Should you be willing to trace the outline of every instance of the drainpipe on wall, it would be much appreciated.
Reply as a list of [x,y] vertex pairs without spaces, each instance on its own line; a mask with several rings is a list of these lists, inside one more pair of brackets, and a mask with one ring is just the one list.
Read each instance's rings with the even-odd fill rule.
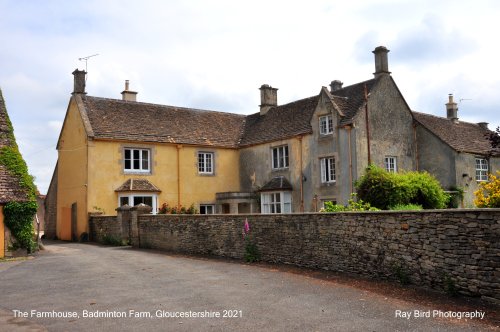
[[300,145],[299,157],[300,173],[300,195],[301,199],[300,208],[300,212],[304,213],[304,197],[303,184],[304,180],[303,169],[303,161],[302,142],[302,136],[299,136],[298,138]]
[[353,179],[352,164],[352,160],[351,141],[351,133],[352,127],[349,125],[344,128],[347,130],[348,134],[348,146],[349,166],[349,175],[350,189],[350,193],[353,193]]
[[368,165],[372,164],[371,163],[371,159],[370,140],[370,129],[369,125],[368,108],[368,98],[367,87],[365,83],[364,85],[364,90],[365,110],[366,127],[367,135],[367,145],[368,161]]
[[416,167],[416,171],[419,171],[419,155],[418,150],[417,137],[416,126],[417,126],[415,122],[414,121],[413,126],[414,139],[415,149],[415,153]]
[[180,151],[182,147],[182,145],[177,145],[177,176],[178,174],[177,185],[178,196],[177,201],[177,206],[180,207],[181,203],[181,183],[180,164]]

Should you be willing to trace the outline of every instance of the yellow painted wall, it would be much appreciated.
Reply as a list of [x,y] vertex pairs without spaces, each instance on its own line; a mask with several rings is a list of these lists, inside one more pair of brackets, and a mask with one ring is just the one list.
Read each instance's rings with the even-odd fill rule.
[[5,246],[4,248],[5,243],[5,239],[4,237],[5,233],[4,218],[3,209],[3,205],[0,205],[0,258],[3,258],[5,253]]
[[[100,141],[90,141],[89,148],[88,212],[94,211],[94,207],[104,210],[106,215],[114,215],[118,206],[118,194],[114,191],[128,179],[144,178],[159,188],[161,192],[158,196],[158,208],[165,202],[172,206],[178,205],[178,177],[180,173],[180,204],[187,207],[194,203],[197,209],[200,203],[215,203],[215,192],[239,191],[239,150],[207,147],[181,146],[173,144],[150,144],[130,142]],[[151,174],[129,173],[124,173],[123,156],[123,148],[147,148],[151,150],[152,168]],[[215,175],[211,176],[199,175],[197,166],[198,151],[213,152],[215,161]],[[178,159],[180,164],[178,173]]]
[[88,232],[86,187],[87,181],[87,137],[80,114],[75,101],[75,97],[71,98],[61,135],[58,150],[59,154],[58,171],[57,220],[57,235],[59,239],[66,240],[71,240],[71,207],[73,203],[77,202],[77,236],[84,232]]

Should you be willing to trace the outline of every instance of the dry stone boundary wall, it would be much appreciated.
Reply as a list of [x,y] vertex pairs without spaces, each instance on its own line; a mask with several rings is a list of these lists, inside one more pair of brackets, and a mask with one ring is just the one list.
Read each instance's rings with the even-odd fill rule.
[[479,296],[500,304],[500,209],[444,210],[405,212],[366,212],[358,213],[267,215],[149,215],[131,208],[123,213],[119,212],[118,217],[90,217],[91,240],[99,241],[106,234],[129,240],[134,246],[164,250],[172,252],[219,256],[242,259],[245,251],[242,232],[245,219],[250,223],[250,236],[259,249],[263,261],[358,274],[384,279],[402,280],[407,279],[413,284],[443,290],[454,291],[471,296]]

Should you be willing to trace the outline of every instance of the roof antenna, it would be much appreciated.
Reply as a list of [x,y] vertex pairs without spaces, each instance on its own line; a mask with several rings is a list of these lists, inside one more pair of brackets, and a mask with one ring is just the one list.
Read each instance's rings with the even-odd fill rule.
[[94,57],[100,55],[98,54],[94,54],[92,55],[87,56],[85,57],[81,57],[77,59],[80,61],[85,61],[85,72],[88,72],[87,67],[87,63],[89,58]]

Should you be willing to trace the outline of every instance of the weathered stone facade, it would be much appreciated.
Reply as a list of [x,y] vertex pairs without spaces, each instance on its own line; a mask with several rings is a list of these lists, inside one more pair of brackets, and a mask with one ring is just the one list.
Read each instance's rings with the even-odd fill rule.
[[48,189],[44,204],[45,204],[45,216],[44,233],[44,237],[48,239],[54,239],[57,237],[56,233],[57,211],[57,183],[58,179],[57,174],[58,167],[56,163],[56,165],[52,179]]
[[[452,286],[462,294],[482,297],[496,302],[500,301],[500,249],[497,244],[500,233],[500,209],[464,210],[402,212],[378,212],[322,214],[262,215],[140,215],[131,219],[131,229],[137,226],[135,246],[192,254],[207,254],[241,259],[244,254],[244,241],[242,237],[242,230],[245,219],[249,221],[251,238],[257,245],[264,261],[351,273],[386,279],[407,277],[414,284],[443,290]],[[118,230],[119,222],[109,217],[93,217],[91,221],[91,238],[98,240],[105,231],[112,233]]]

